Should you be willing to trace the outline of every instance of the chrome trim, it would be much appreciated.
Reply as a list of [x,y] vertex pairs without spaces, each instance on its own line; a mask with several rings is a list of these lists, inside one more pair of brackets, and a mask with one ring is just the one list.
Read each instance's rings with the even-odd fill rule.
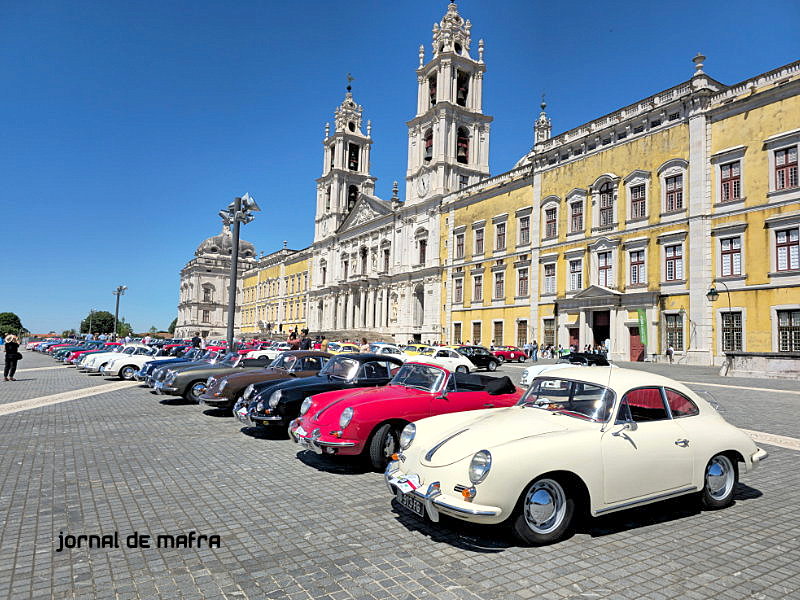
[[751,457],[751,461],[753,466],[757,466],[762,461],[769,457],[769,453],[763,449],[759,448]]
[[656,500],[665,499],[674,496],[681,495],[688,492],[698,491],[697,486],[689,486],[670,492],[664,493],[638,500],[631,501],[597,510],[596,514],[602,514],[610,511],[628,507]]
[[274,416],[276,415],[271,416],[263,415],[265,416],[252,414],[251,413],[250,418],[254,421],[281,421],[283,418],[279,416]]
[[446,443],[455,437],[467,431],[468,427],[462,430],[455,433],[444,439],[437,444],[428,451],[425,456],[425,460],[429,462],[432,458],[435,453]]

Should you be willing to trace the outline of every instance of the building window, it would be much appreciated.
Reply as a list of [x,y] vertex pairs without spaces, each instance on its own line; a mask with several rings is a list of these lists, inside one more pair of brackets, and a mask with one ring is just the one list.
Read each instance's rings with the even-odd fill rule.
[[436,100],[437,93],[437,78],[436,74],[434,74],[428,78],[428,86],[429,98],[430,106],[435,106],[437,99]]
[[475,254],[484,254],[484,228],[480,228],[475,230]]
[[798,169],[797,146],[796,146],[775,151],[775,185],[778,190],[798,187]]
[[665,249],[665,281],[678,281],[683,280],[683,270],[682,249],[682,245],[678,244],[678,245],[667,246]]
[[725,352],[742,351],[742,312],[721,312],[722,322],[722,350]]
[[519,348],[522,348],[527,342],[527,320],[519,320],[517,323],[517,330],[516,343]]
[[665,210],[668,212],[678,211],[683,209],[683,175],[676,175],[674,176],[665,178],[666,190],[666,203]]
[[800,269],[800,246],[799,235],[800,229],[794,228],[776,232],[776,263],[778,271],[784,271]]
[[630,259],[630,285],[641,285],[646,283],[645,274],[644,250],[639,250],[635,251],[631,251],[629,255]]
[[598,283],[600,286],[609,288],[614,286],[613,285],[612,252],[602,252],[598,253]]
[[342,264],[343,266],[343,275],[344,279],[348,279],[349,263],[346,259]]
[[734,161],[720,166],[721,192],[721,202],[739,200],[741,196],[740,161]]
[[458,344],[462,343],[462,323],[453,323],[453,337],[452,341],[454,344]]
[[582,231],[584,227],[583,214],[583,202],[575,202],[570,205],[570,232],[578,232]]
[[433,148],[433,133],[431,129],[429,129],[424,133],[423,144],[424,149],[423,160],[426,162],[430,162],[432,158]]
[[357,200],[359,191],[358,192],[358,187],[354,185],[350,185],[348,188],[347,199],[347,211],[351,211],[355,205]]
[[545,347],[551,346],[555,346],[555,319],[549,318],[543,320],[543,340],[542,345]]
[[601,227],[606,226],[611,226],[613,223],[613,186],[608,181],[601,186],[599,193],[599,224]]
[[417,264],[424,265],[426,262],[426,258],[427,240],[422,239],[418,241],[419,260]]
[[457,234],[455,241],[455,258],[459,259],[463,258],[465,253],[464,244],[465,237],[464,234]]
[[459,175],[459,189],[466,187],[469,185],[469,176],[465,175]]
[[800,352],[800,310],[784,310],[777,311],[778,325],[778,350],[781,352]]
[[469,164],[469,131],[464,127],[459,127],[457,131],[457,162],[463,164]]
[[528,296],[529,292],[529,272],[528,268],[523,268],[518,270],[518,296],[523,297]]
[[454,297],[453,299],[454,303],[463,303],[463,278],[459,278],[454,280]]
[[506,245],[506,223],[500,223],[496,225],[496,250],[501,250],[505,249]]
[[331,187],[330,185],[326,187],[325,196],[325,212],[330,211],[331,207]]
[[208,310],[202,310],[202,320],[201,322],[205,323],[209,323],[210,321],[210,311]]
[[473,278],[473,300],[478,301],[482,300],[482,275],[474,275]]
[[498,272],[494,274],[494,299],[501,299],[505,297],[504,282],[504,272]]
[[557,235],[557,209],[554,207],[545,210],[545,239],[555,238]]
[[385,248],[384,250],[383,248],[383,269],[384,273],[389,271],[390,261],[390,250],[389,248]]
[[480,344],[481,340],[481,322],[474,322],[472,325],[472,340],[473,344]]
[[646,188],[644,184],[640,184],[630,188],[631,208],[631,219],[644,218],[646,215]]
[[212,290],[209,288],[204,288],[203,291],[203,301],[206,302],[212,302]]
[[526,216],[519,219],[519,241],[520,245],[528,244],[530,240],[530,217]]
[[741,275],[741,238],[739,237],[720,239],[721,249],[721,274],[723,277]]
[[569,261],[569,290],[573,291],[582,289],[582,260],[580,259]]
[[322,265],[321,270],[321,283],[324,285],[326,283],[327,273],[327,267]]
[[360,148],[357,144],[349,143],[348,146],[348,169],[352,171],[358,171],[359,167],[359,160]]
[[495,321],[493,324],[493,336],[492,345],[503,345],[504,325],[502,321]]
[[666,343],[668,347],[670,346],[676,351],[683,351],[683,322],[682,315],[678,314],[667,314],[665,317]]
[[544,294],[556,294],[556,263],[544,264]]

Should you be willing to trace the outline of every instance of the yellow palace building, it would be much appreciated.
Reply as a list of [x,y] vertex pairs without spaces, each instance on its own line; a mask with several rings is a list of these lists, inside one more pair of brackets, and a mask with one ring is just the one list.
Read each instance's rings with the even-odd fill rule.
[[442,322],[450,340],[516,345],[535,339],[541,345],[586,347],[604,344],[616,360],[662,359],[671,346],[676,361],[692,364],[722,363],[726,352],[773,353],[800,352],[800,193],[797,158],[800,136],[800,61],[728,87],[705,74],[702,56],[697,55],[692,79],[552,138],[544,103],[535,127],[535,147],[511,171],[446,197],[442,203],[443,237],[440,248],[443,267]]

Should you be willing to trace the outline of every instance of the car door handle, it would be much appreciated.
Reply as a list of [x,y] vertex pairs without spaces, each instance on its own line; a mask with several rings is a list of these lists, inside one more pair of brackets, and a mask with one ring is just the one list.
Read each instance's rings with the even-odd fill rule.
[[496,406],[492,403],[484,403],[484,407],[490,408]]
[[689,445],[689,440],[687,439],[679,439],[674,442],[676,446],[684,447],[688,447]]

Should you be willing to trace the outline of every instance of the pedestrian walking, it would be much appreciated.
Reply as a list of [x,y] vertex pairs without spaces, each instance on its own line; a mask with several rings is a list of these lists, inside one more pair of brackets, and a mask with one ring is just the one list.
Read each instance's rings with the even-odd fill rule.
[[5,357],[4,380],[7,381],[16,381],[14,376],[16,371],[18,361],[23,357],[19,352],[19,343],[17,337],[12,334],[8,334],[5,338],[4,351],[5,349]]
[[191,339],[191,343],[192,347],[197,348],[201,348],[202,340],[199,335],[199,332],[195,332],[194,336]]
[[539,346],[536,340],[535,339],[531,345],[531,357],[534,362],[538,362],[538,356]]
[[674,349],[671,344],[669,344],[666,353],[667,356],[670,364],[673,364],[673,361]]
[[312,342],[308,335],[308,329],[304,328],[301,332],[302,336],[300,343],[299,350],[311,350]]
[[325,335],[322,335],[319,348],[321,352],[327,352],[329,342]]

